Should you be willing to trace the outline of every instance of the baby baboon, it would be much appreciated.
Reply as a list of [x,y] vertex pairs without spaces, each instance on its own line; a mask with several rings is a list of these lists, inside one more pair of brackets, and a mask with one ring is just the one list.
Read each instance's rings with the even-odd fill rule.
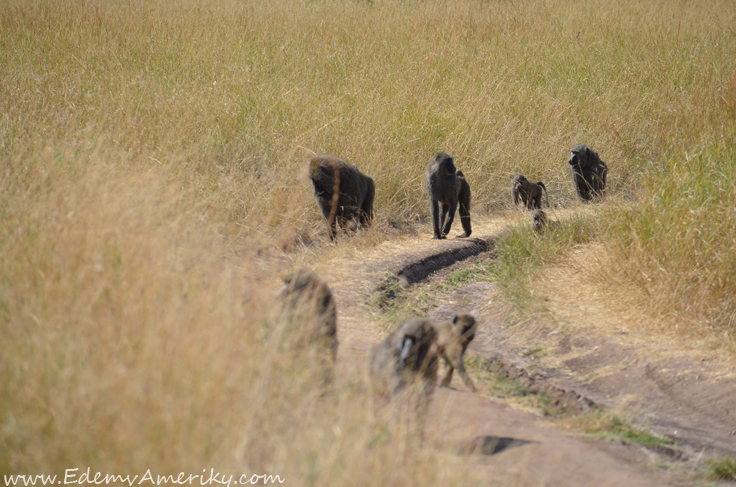
[[531,215],[532,217],[534,231],[538,233],[542,233],[547,225],[548,222],[546,214],[543,210],[540,209],[533,211]]
[[473,316],[466,314],[462,314],[454,317],[453,322],[436,322],[434,325],[438,335],[439,355],[444,358],[447,372],[440,385],[444,387],[449,387],[451,382],[453,371],[457,370],[466,386],[475,393],[476,389],[464,367],[464,354],[468,346],[473,339],[478,326]]
[[302,268],[283,275],[284,285],[278,296],[282,306],[280,319],[289,329],[292,342],[297,349],[312,347],[317,353],[327,381],[331,381],[332,373],[337,356],[338,345],[337,334],[337,319],[335,303],[330,288],[310,270]]
[[599,157],[597,153],[584,144],[578,144],[571,149],[571,155],[568,161],[571,167],[571,175],[578,194],[581,200],[586,203],[604,196],[606,183],[607,170],[607,166]]
[[406,321],[396,330],[374,348],[371,361],[371,374],[378,390],[383,393],[393,397],[410,384],[420,382],[425,392],[430,393],[436,381],[438,366],[437,360],[439,351],[437,341],[438,335],[432,320],[424,318],[413,318]]
[[[547,192],[545,185],[541,182],[535,184],[528,181],[526,177],[520,174],[516,174],[512,179],[512,188],[514,203],[518,206],[519,198],[528,209],[540,209],[542,202],[542,191],[543,189],[546,196]],[[547,206],[549,206],[548,196],[547,198]]]
[[[468,237],[472,234],[470,214],[471,195],[469,185],[462,172],[456,170],[452,156],[442,151],[433,157],[426,168],[426,185],[431,204],[431,209],[434,235],[433,239],[444,239],[449,232],[459,205],[459,213],[464,232],[456,238],[463,238]],[[440,204],[442,212],[440,217]]]
[[337,223],[344,228],[348,227],[349,222],[358,220],[360,226],[369,226],[373,217],[373,205],[375,194],[375,187],[373,179],[361,173],[356,165],[348,163],[337,157],[329,155],[320,155],[311,159],[309,169],[309,177],[313,184],[315,198],[319,207],[327,221],[330,239],[334,241]]

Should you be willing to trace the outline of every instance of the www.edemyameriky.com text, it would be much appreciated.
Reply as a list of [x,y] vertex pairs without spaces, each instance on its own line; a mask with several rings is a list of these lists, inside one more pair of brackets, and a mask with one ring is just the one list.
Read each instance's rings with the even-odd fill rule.
[[211,469],[209,475],[204,468],[202,474],[187,474],[182,472],[177,475],[154,475],[149,468],[143,475],[126,475],[104,474],[100,472],[91,473],[89,467],[85,472],[79,473],[79,468],[65,469],[63,480],[56,475],[4,475],[5,486],[20,485],[24,486],[33,485],[83,484],[106,485],[166,485],[171,484],[202,485],[222,485],[226,486],[250,484],[281,484],[286,480],[277,475],[243,474],[239,476],[222,474]]

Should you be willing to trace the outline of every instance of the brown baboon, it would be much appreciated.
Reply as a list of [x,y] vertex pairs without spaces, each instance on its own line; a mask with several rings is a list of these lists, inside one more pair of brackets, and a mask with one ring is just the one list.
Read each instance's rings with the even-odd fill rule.
[[543,210],[540,209],[533,211],[531,215],[532,217],[534,231],[538,233],[542,233],[547,225],[548,222],[546,214]]
[[328,223],[329,238],[334,241],[337,223],[344,228],[357,219],[360,226],[369,226],[373,217],[373,205],[375,194],[375,187],[373,179],[361,173],[356,165],[348,163],[337,157],[329,155],[320,155],[311,159],[309,167],[309,177],[313,184],[315,198],[319,207]]
[[291,342],[297,350],[310,347],[317,352],[321,366],[323,367],[325,381],[331,381],[338,348],[336,307],[330,288],[310,270],[302,268],[283,275],[284,285],[279,295],[282,306],[280,319],[288,326]]
[[607,174],[607,166],[600,158],[597,153],[584,144],[577,144],[571,150],[571,154],[568,162],[571,168],[571,175],[578,195],[583,202],[587,203],[595,199],[599,199],[605,195],[606,180]]
[[[546,196],[547,192],[545,185],[541,182],[535,184],[528,181],[526,177],[520,174],[516,174],[512,179],[512,187],[514,203],[518,206],[519,198],[528,210],[541,209],[542,203],[542,191],[543,189]],[[549,206],[548,196],[547,198],[547,206]]]
[[[426,185],[431,204],[431,210],[433,225],[434,239],[444,239],[449,232],[454,219],[455,213],[459,205],[459,213],[464,232],[456,238],[465,238],[470,236],[472,232],[470,214],[471,194],[469,185],[462,172],[456,170],[452,156],[444,152],[440,152],[431,159],[426,169]],[[441,206],[441,218],[440,215],[440,204]]]
[[412,318],[405,322],[374,348],[371,361],[371,374],[378,390],[386,395],[393,397],[410,384],[420,382],[425,392],[430,393],[436,382],[438,366],[437,362],[438,354],[437,333],[432,320],[424,318]]
[[466,314],[462,314],[454,317],[453,322],[436,322],[434,325],[438,335],[439,354],[444,360],[446,364],[446,373],[441,383],[441,387],[449,387],[451,382],[453,371],[457,370],[466,386],[473,392],[477,390],[467,373],[464,366],[464,354],[468,346],[473,339],[478,326],[473,316]]

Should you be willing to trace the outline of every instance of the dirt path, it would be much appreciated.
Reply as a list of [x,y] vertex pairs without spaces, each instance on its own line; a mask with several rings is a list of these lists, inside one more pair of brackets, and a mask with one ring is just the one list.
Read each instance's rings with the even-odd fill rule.
[[[714,441],[705,446],[706,431],[699,440],[687,443],[687,452],[680,457],[685,466],[674,475],[648,465],[659,457],[642,447],[587,439],[563,433],[540,416],[517,410],[502,402],[483,395],[464,391],[459,381],[453,381],[454,389],[439,388],[435,397],[427,431],[435,448],[443,448],[476,438],[489,443],[487,455],[473,455],[473,475],[481,485],[649,486],[693,484],[682,473],[696,464],[697,447],[715,448]],[[382,338],[382,333],[371,323],[369,298],[390,279],[398,277],[406,285],[422,281],[433,271],[449,266],[455,261],[483,253],[491,247],[494,239],[509,223],[500,219],[474,223],[474,239],[435,241],[425,235],[395,239],[365,251],[356,251],[348,256],[334,259],[320,271],[334,291],[339,310],[340,368],[352,377],[358,374],[366,376],[370,348]],[[497,318],[498,312],[493,306],[495,287],[489,283],[473,283],[456,290],[453,298],[430,312],[435,317],[448,318],[460,311],[474,313],[483,327],[470,349],[474,354],[498,356],[512,374],[517,374],[539,387],[559,392],[568,402],[591,406],[613,405],[612,395],[605,387],[595,388],[570,372],[575,366],[535,368],[533,373],[526,372],[522,357],[523,342],[508,340],[511,329]],[[593,340],[573,339],[558,336],[561,350],[586,348],[590,360],[610,366],[610,360],[596,355],[599,345]],[[652,377],[652,366],[642,365],[643,375]],[[735,423],[731,410],[722,417],[731,425]],[[734,442],[718,443],[718,448],[728,451]],[[681,427],[670,421],[667,428]],[[636,376],[626,380],[635,382],[642,377]],[[651,388],[650,383],[644,383],[641,388]],[[667,421],[678,419],[667,415]]]

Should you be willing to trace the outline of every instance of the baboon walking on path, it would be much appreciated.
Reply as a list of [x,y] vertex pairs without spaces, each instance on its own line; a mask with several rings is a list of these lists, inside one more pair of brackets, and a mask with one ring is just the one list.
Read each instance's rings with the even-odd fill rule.
[[470,214],[471,194],[469,185],[462,172],[457,170],[454,164],[452,156],[443,152],[439,152],[430,161],[426,169],[426,185],[431,204],[434,239],[444,239],[449,233],[458,205],[461,222],[464,232],[457,238],[465,238],[470,236],[472,232]]
[[476,389],[464,367],[464,354],[471,341],[473,340],[478,326],[473,316],[466,314],[462,314],[454,317],[453,322],[435,322],[434,326],[438,334],[439,355],[445,360],[447,372],[440,385],[444,387],[449,387],[451,382],[453,371],[457,370],[466,387],[471,391],[475,393]]
[[329,155],[320,155],[311,159],[309,167],[309,177],[312,182],[316,201],[327,222],[330,239],[334,241],[337,223],[343,228],[347,228],[357,220],[360,226],[369,226],[373,218],[373,206],[375,195],[375,187],[373,179],[363,174],[356,165],[348,163],[337,157]]
[[[516,174],[512,179],[512,189],[514,202],[517,206],[520,199],[528,210],[541,209],[542,203],[542,191],[547,194],[546,186],[541,182],[535,184],[530,182],[526,177],[520,174]],[[549,202],[547,197],[547,206],[549,206]]]

